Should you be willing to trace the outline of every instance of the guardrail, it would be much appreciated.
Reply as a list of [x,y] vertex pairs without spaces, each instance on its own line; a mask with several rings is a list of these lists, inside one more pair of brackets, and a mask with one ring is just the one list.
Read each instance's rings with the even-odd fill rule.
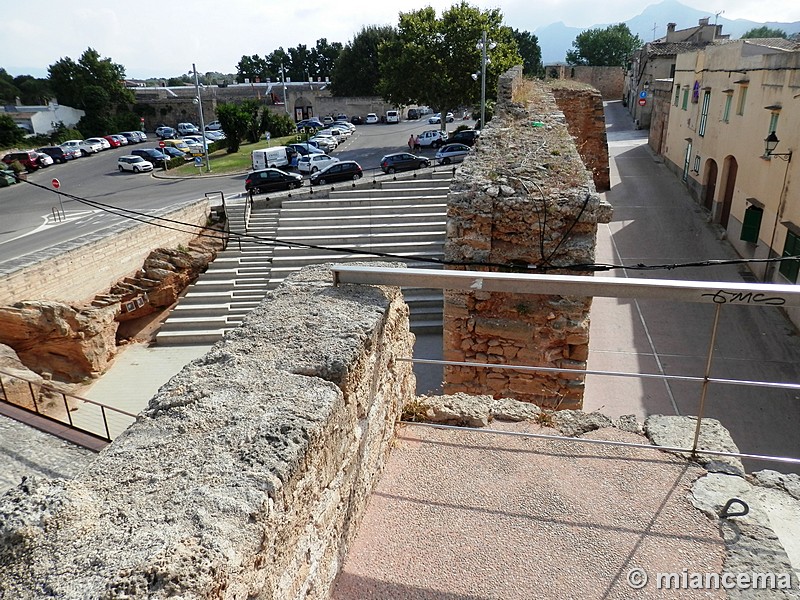
[[[117,435],[126,429],[136,418],[135,414],[88,399],[61,391],[44,383],[33,381],[5,371],[0,370],[0,402],[4,403],[38,416],[51,422],[67,426],[90,436],[109,442]],[[42,390],[51,398],[60,398],[63,405],[64,417],[55,416],[54,413],[61,412],[53,408],[45,412],[42,401]],[[19,398],[23,388],[28,390],[26,395],[30,402],[30,406],[11,401],[11,398]],[[68,398],[81,407],[74,415],[69,405]],[[11,382],[21,382],[16,386]]]
[[[792,383],[711,377],[711,369],[722,306],[800,307],[800,286],[790,285],[613,278],[555,275],[535,275],[491,272],[389,268],[333,265],[334,284],[366,284],[399,286],[405,288],[422,288],[546,295],[643,299],[710,304],[715,306],[703,377],[659,373],[643,373],[550,367],[546,366],[406,359],[416,363],[541,372],[669,380],[700,383],[701,387],[692,448],[666,448],[673,451],[685,452],[695,456],[699,453],[712,455],[788,463],[800,465],[800,458],[735,452],[712,451],[698,447],[709,385],[714,384],[800,391],[800,384]],[[577,438],[585,442],[640,447],[650,447],[645,445]],[[536,437],[564,439],[559,436],[527,434]]]

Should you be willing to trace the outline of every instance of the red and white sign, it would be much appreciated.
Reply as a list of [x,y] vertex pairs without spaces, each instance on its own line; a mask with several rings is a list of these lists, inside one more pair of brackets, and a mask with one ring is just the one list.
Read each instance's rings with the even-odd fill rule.
[[645,106],[647,101],[643,98],[641,98],[638,100],[638,104],[641,106]]
[[159,147],[161,147],[162,148],[166,146],[165,141],[161,140],[160,142],[159,140]]
[[58,190],[60,187],[60,182],[57,178],[53,178],[51,181],[51,184],[54,189]]

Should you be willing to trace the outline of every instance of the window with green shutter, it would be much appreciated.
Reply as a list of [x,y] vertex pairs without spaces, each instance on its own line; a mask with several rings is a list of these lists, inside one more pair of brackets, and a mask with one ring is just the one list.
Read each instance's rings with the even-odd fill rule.
[[763,208],[753,205],[749,205],[745,211],[740,237],[741,240],[753,243],[758,243],[758,241],[763,213]]
[[[800,260],[782,260],[780,263],[779,272],[788,280],[792,283],[796,283],[800,269]],[[792,232],[788,230],[782,257],[795,256],[800,255],[800,237]]]
[[708,119],[711,95],[711,91],[704,91],[701,110],[700,120],[698,128],[698,135],[703,136],[705,135]]
[[683,90],[682,104],[681,108],[683,109],[681,110],[687,110],[688,106],[689,94],[689,89],[688,87]]
[[730,119],[730,114],[733,96],[732,93],[728,93],[727,92],[723,111],[722,122],[728,123]]
[[680,85],[676,85],[678,86],[675,86],[674,105],[676,108],[679,104],[680,98],[680,89],[681,89]]

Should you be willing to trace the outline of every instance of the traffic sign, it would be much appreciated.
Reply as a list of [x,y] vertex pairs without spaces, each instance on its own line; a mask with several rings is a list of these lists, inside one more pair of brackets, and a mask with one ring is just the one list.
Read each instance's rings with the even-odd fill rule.
[[194,163],[196,167],[201,167],[202,165],[202,157],[198,157],[200,156],[194,158]]
[[51,185],[52,185],[54,189],[58,190],[60,187],[60,182],[57,178],[53,178],[51,181]]
[[646,98],[647,96],[647,91],[642,91],[639,93],[639,97],[642,98]]
[[641,97],[638,101],[638,104],[641,106],[645,106],[647,102],[646,99],[642,98]]
[[159,141],[159,147],[164,148],[166,145],[164,140],[160,140],[162,141]]

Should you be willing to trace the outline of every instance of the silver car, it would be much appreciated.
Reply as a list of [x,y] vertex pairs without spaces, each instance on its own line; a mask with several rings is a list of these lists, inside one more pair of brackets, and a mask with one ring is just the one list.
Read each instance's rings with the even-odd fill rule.
[[463,161],[467,155],[471,154],[471,148],[463,144],[455,143],[447,144],[439,148],[435,156],[435,160],[440,164],[445,165]]

